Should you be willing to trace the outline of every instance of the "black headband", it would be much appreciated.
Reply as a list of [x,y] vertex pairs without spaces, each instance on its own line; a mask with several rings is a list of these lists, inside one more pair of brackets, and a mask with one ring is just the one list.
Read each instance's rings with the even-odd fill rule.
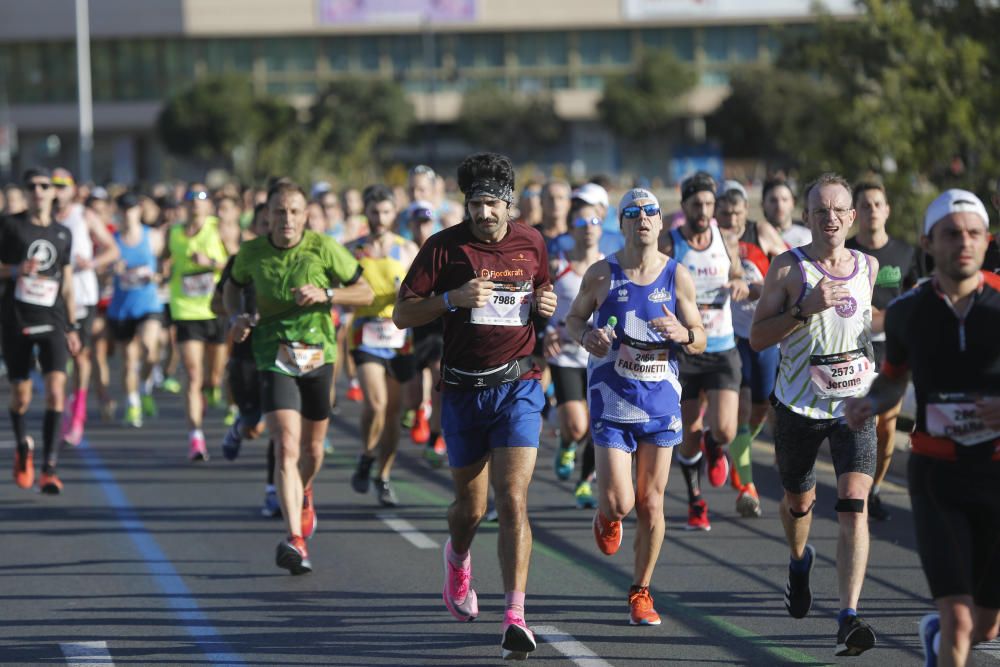
[[513,201],[513,185],[505,182],[503,183],[495,179],[486,177],[478,179],[473,182],[465,193],[467,200],[482,196],[487,196],[499,199],[511,205]]
[[683,184],[681,193],[683,201],[696,194],[705,191],[715,193],[716,189],[716,185],[711,180],[699,178],[693,178]]

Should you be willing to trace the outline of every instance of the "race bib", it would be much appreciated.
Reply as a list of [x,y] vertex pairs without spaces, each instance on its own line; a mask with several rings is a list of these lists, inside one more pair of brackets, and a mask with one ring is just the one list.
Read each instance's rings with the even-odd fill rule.
[[952,394],[932,394],[928,399],[926,410],[926,428],[931,436],[950,439],[959,444],[969,446],[1000,438],[1000,432],[986,426],[975,404],[975,398],[967,394],[954,393]]
[[201,273],[191,274],[182,277],[182,291],[184,296],[196,298],[209,296],[213,293],[215,286],[215,280],[214,273],[210,272],[205,272]]
[[618,354],[615,364],[615,371],[622,377],[633,380],[655,382],[666,380],[670,374],[669,357],[669,350],[664,348],[648,349],[642,349],[627,344],[623,341],[618,350]]
[[279,343],[275,364],[278,368],[289,375],[298,376],[304,375],[322,366],[325,361],[324,349],[322,345],[310,345],[298,342],[283,342]]
[[493,293],[485,306],[471,309],[470,321],[474,324],[504,326],[525,326],[529,320],[531,306],[534,292],[530,280],[519,283],[509,283],[495,282]]
[[398,349],[404,347],[406,340],[406,330],[399,330],[390,319],[377,319],[365,322],[362,326],[362,345],[372,348],[379,348]]
[[124,290],[133,290],[138,289],[149,283],[150,272],[148,266],[138,266],[140,267],[129,268],[119,276],[119,286]]
[[830,355],[811,355],[809,369],[814,392],[820,398],[844,398],[864,395],[875,376],[874,362],[861,349],[843,353]]
[[45,307],[52,307],[55,303],[59,293],[60,283],[56,279],[38,276],[33,277],[23,275],[17,278],[14,297],[18,301],[28,304]]
[[728,333],[727,326],[726,311],[720,306],[712,304],[710,305],[698,305],[703,325],[707,336],[711,338],[725,335]]

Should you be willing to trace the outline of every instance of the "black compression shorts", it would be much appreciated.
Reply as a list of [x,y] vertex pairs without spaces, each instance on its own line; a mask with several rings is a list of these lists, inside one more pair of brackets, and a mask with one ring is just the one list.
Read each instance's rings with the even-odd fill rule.
[[570,401],[586,401],[587,369],[583,368],[554,366],[550,364],[549,367],[554,388],[557,406]]
[[815,463],[820,446],[825,439],[829,438],[831,455],[837,478],[846,473],[855,472],[874,477],[877,449],[874,418],[868,419],[858,431],[851,430],[842,419],[811,419],[795,413],[777,400],[772,400],[775,414],[774,431],[774,441],[777,463],[783,488],[793,494],[803,494],[816,486]]
[[330,408],[330,394],[333,378],[333,364],[326,364],[302,376],[295,377],[272,371],[260,372],[261,406],[265,414],[281,409],[295,410],[301,414],[303,418],[313,421],[322,421],[329,418]]
[[12,324],[4,323],[2,327],[3,356],[7,367],[8,378],[13,382],[29,380],[31,370],[35,367],[35,356],[34,351],[37,347],[39,364],[44,375],[54,371],[66,372],[69,355],[66,335],[61,329],[38,334],[26,335]]
[[936,599],[947,596],[970,595],[978,606],[990,609],[1000,609],[1000,461],[951,462],[911,453],[908,464],[909,486],[919,554],[932,596]]

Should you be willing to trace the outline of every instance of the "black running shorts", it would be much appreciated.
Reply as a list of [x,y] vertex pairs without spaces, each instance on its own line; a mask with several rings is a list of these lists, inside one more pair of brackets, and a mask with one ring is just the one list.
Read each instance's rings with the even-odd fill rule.
[[1000,609],[1000,461],[970,462],[950,462],[911,453],[908,464],[909,486],[919,554],[932,596],[936,599],[948,596],[970,595],[978,606],[990,609]]
[[193,341],[198,341],[208,344],[221,344],[225,343],[226,331],[225,321],[221,318],[206,320],[189,320],[175,321],[178,344]]
[[12,383],[29,379],[31,370],[35,367],[35,348],[43,375],[55,371],[66,372],[69,355],[66,335],[61,329],[38,334],[26,335],[13,325],[5,323],[2,328],[3,357],[7,367],[7,376]]
[[352,350],[352,357],[357,367],[363,364],[372,363],[382,366],[388,376],[403,384],[411,380],[418,373],[414,354],[398,355],[388,359],[371,354],[361,350]]
[[295,377],[272,371],[260,372],[261,406],[265,414],[281,409],[295,410],[301,414],[303,418],[313,421],[322,421],[329,418],[330,408],[330,394],[333,378],[333,364],[326,364],[303,376]]
[[586,401],[587,373],[587,368],[564,367],[551,365],[549,367],[554,388],[557,406],[570,401]]
[[720,352],[697,354],[678,353],[679,378],[682,386],[681,401],[698,400],[701,391],[726,390],[739,391],[742,379],[742,364],[738,348],[734,348]]
[[815,463],[820,445],[829,437],[831,454],[837,478],[846,473],[862,473],[874,478],[877,446],[874,418],[868,419],[858,431],[851,430],[842,419],[811,419],[795,413],[777,400],[772,399],[775,414],[774,437],[776,457],[783,488],[792,494],[803,494],[816,486]]

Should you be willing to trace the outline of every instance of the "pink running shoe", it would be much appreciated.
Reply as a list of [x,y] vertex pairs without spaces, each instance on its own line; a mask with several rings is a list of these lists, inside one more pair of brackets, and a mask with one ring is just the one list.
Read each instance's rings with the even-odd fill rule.
[[203,436],[200,437],[192,435],[190,439],[189,460],[192,462],[204,462],[209,460],[209,455],[207,451],[206,444]]
[[508,610],[505,615],[501,647],[503,660],[526,660],[530,652],[534,651],[537,645],[533,632],[528,628],[524,619],[513,611]]
[[479,612],[477,594],[471,587],[472,572],[471,565],[467,568],[456,567],[450,561],[448,556],[451,552],[450,538],[443,549],[443,557],[445,576],[443,592],[443,599],[448,610],[457,620],[465,622],[475,620]]

